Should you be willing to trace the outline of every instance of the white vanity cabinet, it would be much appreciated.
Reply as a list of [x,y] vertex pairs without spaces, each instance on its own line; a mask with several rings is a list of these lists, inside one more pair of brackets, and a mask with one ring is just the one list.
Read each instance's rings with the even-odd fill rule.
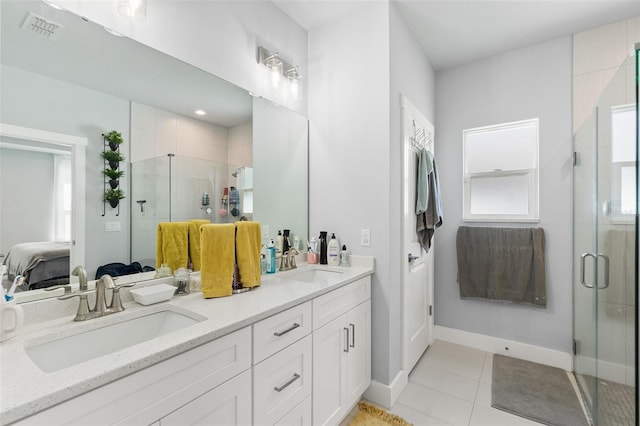
[[311,417],[311,406],[302,404],[311,395],[312,389],[312,327],[311,302],[309,301],[256,323],[253,327],[254,356],[253,377],[254,388],[253,403],[253,425],[289,424],[288,413],[297,410],[292,416]]
[[371,381],[371,332],[370,277],[365,277],[353,283],[319,297],[313,300],[314,327],[313,336],[313,425],[338,424],[368,387]]
[[[239,330],[91,391],[17,422],[18,425],[60,425],[64,424],[85,425],[93,424],[148,425],[160,420],[160,425],[173,424],[178,412],[180,418],[199,420],[206,425],[245,425],[251,423],[251,327]],[[188,424],[181,419],[180,424]]]

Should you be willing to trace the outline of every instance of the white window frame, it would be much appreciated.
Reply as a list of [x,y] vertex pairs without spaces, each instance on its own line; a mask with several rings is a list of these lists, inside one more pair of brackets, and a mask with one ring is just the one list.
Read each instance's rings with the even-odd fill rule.
[[[462,130],[463,131],[463,221],[470,222],[539,222],[539,118],[523,120]],[[476,134],[504,130],[521,127],[531,127],[535,129],[535,150],[534,168],[525,169],[497,170],[470,173],[466,173],[468,159],[466,154],[467,150],[468,136]],[[528,175],[529,184],[528,199],[529,212],[525,214],[483,214],[471,213],[471,182],[474,178],[485,177],[499,177],[523,175]]]
[[610,145],[611,151],[611,198],[603,208],[603,214],[608,217],[611,224],[627,224],[635,222],[635,213],[622,213],[620,204],[621,200],[622,173],[622,169],[626,167],[636,167],[635,159],[613,162],[613,118],[616,113],[620,112],[635,111],[635,104],[626,104],[626,105],[611,106],[611,141]]

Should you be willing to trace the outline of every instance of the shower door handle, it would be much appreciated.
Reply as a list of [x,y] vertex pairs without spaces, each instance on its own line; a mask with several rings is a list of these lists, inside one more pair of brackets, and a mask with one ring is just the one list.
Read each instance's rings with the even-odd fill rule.
[[595,260],[597,260],[597,257],[592,253],[584,253],[581,255],[580,262],[580,282],[584,287],[592,289],[594,285],[590,285],[586,283],[585,278],[585,267],[586,259],[587,257],[591,257]]
[[610,261],[608,256],[604,254],[601,253],[597,255],[600,257],[604,260],[604,286],[600,287],[597,288],[601,290],[609,287],[609,279]]

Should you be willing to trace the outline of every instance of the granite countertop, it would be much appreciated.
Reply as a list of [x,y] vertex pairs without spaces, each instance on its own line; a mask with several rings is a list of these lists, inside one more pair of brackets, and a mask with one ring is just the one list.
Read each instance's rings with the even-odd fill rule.
[[[199,292],[183,296],[175,296],[168,302],[146,306],[132,302],[124,303],[125,311],[100,318],[79,322],[73,322],[73,314],[59,317],[22,327],[15,337],[0,344],[0,423],[7,424],[21,419],[125,376],[237,330],[371,274],[375,271],[373,258],[352,256],[352,267],[330,267],[326,265],[300,265],[296,270],[263,275],[261,286],[248,292],[218,299],[204,299]],[[73,366],[49,373],[43,372],[27,355],[26,348],[38,343],[56,339],[163,310],[169,308],[178,312],[192,313],[207,319],[179,330]],[[343,272],[338,278],[309,283],[296,280],[295,275],[306,270],[315,268]],[[56,300],[33,303],[65,303]],[[73,304],[77,306],[77,299],[73,298]]]

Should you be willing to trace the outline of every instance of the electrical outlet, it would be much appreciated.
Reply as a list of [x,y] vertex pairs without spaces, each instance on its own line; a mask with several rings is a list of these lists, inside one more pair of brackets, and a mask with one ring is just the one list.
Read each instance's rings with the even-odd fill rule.
[[108,232],[120,232],[121,230],[121,223],[119,222],[106,222],[105,225],[105,231]]
[[262,238],[264,239],[268,239],[269,237],[269,225],[262,224]]
[[361,229],[361,246],[366,247],[370,247],[371,245],[371,236],[370,229]]

